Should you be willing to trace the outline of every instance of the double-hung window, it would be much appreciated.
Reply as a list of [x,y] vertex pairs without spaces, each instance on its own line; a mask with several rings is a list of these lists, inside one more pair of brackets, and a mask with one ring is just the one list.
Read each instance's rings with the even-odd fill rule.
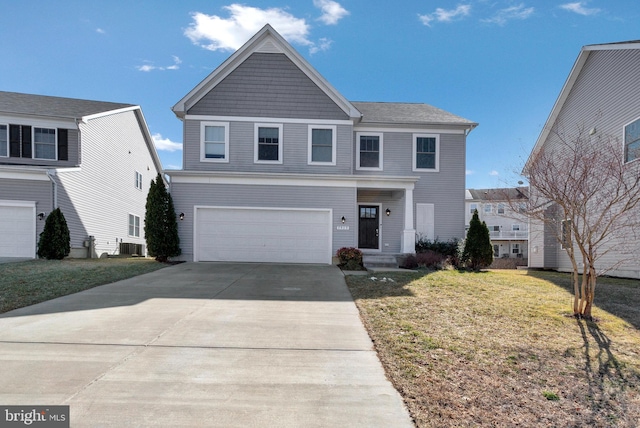
[[477,210],[478,206],[476,203],[472,203],[471,205],[470,203],[470,207],[469,211],[471,215],[472,214]]
[[493,205],[491,204],[484,204],[484,213],[487,214],[491,214],[493,210]]
[[281,124],[255,124],[255,137],[254,162],[259,163],[270,163],[283,164],[283,145],[282,141],[283,127]]
[[34,159],[41,159],[56,160],[56,129],[34,127],[33,139],[34,145]]
[[128,235],[132,237],[140,237],[140,217],[132,214],[129,214],[128,221]]
[[413,139],[413,171],[422,171],[439,172],[439,135],[435,134],[414,134]]
[[383,133],[358,133],[357,138],[358,146],[357,169],[370,170],[382,170],[383,162]]
[[229,124],[220,122],[201,122],[201,161],[214,162],[229,162]]
[[630,162],[634,160],[640,159],[640,118],[624,126],[624,144],[625,162]]
[[8,126],[5,124],[0,124],[0,157],[7,157],[9,152],[8,147]]
[[143,184],[143,178],[142,174],[137,171],[135,171],[135,186],[138,190],[142,190]]
[[326,126],[310,125],[308,129],[308,164],[329,165],[336,165],[336,126],[330,125]]
[[505,205],[501,203],[497,205],[497,213],[500,214],[504,214],[505,212]]

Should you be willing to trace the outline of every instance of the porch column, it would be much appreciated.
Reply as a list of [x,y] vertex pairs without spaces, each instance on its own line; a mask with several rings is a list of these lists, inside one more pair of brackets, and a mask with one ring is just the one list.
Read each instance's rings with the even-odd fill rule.
[[405,205],[404,228],[401,240],[401,249],[402,253],[415,253],[415,240],[416,232],[414,226],[413,201],[413,186],[405,189]]

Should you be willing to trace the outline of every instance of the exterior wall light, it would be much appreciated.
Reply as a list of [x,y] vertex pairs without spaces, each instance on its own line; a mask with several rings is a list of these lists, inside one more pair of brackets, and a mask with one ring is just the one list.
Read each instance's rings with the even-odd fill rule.
[[346,219],[343,215],[341,219],[342,224],[344,224],[346,221]]
[[185,215],[182,211],[179,215],[179,218],[181,221],[184,220]]
[[44,212],[40,212],[37,216],[39,220],[43,220],[45,216],[45,213]]
[[390,216],[391,212],[389,208],[387,208],[385,214],[386,212],[386,216]]

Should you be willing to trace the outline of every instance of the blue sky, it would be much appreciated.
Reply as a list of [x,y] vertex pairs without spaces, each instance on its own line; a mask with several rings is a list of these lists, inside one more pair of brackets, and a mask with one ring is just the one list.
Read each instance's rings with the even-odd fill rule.
[[583,45],[640,39],[640,3],[636,0],[547,0],[531,1],[485,0],[449,1],[400,0],[393,2],[370,0],[278,0],[235,3],[231,1],[27,1],[4,1],[0,40],[4,59],[0,63],[0,90],[128,103],[141,105],[165,169],[181,168],[182,124],[169,109],[268,21],[340,92],[351,101],[423,102],[480,123],[467,139],[467,188],[515,186],[517,172],[534,144],[580,50]]

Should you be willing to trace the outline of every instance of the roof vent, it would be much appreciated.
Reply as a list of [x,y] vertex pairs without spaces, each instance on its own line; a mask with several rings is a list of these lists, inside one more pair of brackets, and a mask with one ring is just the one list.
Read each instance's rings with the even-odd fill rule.
[[266,40],[263,44],[256,49],[256,52],[263,53],[282,53],[281,49],[277,46],[274,44],[272,40]]

